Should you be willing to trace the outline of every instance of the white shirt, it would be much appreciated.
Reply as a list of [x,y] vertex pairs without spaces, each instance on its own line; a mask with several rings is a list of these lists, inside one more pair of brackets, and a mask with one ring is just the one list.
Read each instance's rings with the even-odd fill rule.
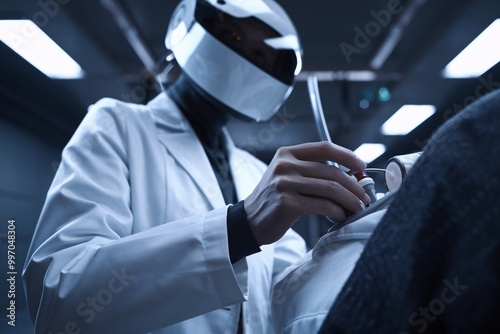
[[377,212],[367,215],[337,231],[326,234],[319,240],[312,250],[307,253],[305,257],[289,268],[282,274],[274,288],[272,298],[272,311],[276,332],[282,334],[290,334],[317,333],[335,300],[354,268],[368,240],[386,211],[384,209]]

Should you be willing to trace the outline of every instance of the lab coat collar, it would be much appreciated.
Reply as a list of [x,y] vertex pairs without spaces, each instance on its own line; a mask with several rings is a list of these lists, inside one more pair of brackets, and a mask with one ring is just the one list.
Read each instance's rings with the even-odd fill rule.
[[[175,103],[170,99],[166,93],[161,93],[147,105],[152,112],[152,114],[156,127],[156,133],[159,140],[192,178],[211,204],[213,209],[225,206],[225,202],[209,160],[201,144],[189,123]],[[235,147],[231,140],[231,150]],[[225,133],[228,140],[227,133]]]

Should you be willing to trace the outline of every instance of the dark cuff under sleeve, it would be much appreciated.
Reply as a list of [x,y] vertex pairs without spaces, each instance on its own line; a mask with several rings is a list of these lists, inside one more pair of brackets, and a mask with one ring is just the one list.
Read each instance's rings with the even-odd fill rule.
[[227,228],[229,252],[230,259],[233,264],[245,257],[260,251],[260,248],[250,228],[244,207],[244,202],[241,201],[236,204],[228,207],[227,218]]

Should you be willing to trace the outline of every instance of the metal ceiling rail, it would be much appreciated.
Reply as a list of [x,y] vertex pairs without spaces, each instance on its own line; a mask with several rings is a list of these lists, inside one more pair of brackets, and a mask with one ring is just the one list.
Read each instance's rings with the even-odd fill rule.
[[395,23],[391,26],[386,38],[383,42],[380,47],[375,54],[371,61],[370,65],[372,69],[377,70],[381,68],[399,43],[407,26],[409,25],[415,16],[418,9],[428,1],[426,0],[414,0],[408,2],[407,6],[403,12],[399,17]]
[[120,29],[143,64],[147,72],[153,76],[155,75],[156,60],[155,59],[152,52],[148,46],[145,40],[139,31],[131,16],[119,0],[100,0],[101,4],[111,13]]

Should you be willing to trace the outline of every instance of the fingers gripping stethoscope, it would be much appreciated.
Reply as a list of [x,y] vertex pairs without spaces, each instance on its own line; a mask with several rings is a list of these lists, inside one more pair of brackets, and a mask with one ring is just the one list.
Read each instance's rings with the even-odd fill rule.
[[[334,224],[329,231],[335,231],[371,213],[375,212],[388,206],[392,201],[403,180],[423,152],[418,152],[412,154],[397,156],[390,159],[387,163],[385,169],[375,168],[368,168],[363,171],[351,171],[345,167],[331,161],[327,161],[326,163],[341,169],[350,175],[354,175],[371,199],[371,203],[363,210],[349,217],[341,222],[337,222],[328,217],[325,217]],[[320,96],[317,77],[314,75],[310,75],[307,80],[309,95],[315,122],[320,140],[325,141],[332,142],[328,129],[323,110]],[[377,199],[374,180],[368,176],[367,172],[380,172],[385,174],[385,182],[389,192],[381,198]]]

